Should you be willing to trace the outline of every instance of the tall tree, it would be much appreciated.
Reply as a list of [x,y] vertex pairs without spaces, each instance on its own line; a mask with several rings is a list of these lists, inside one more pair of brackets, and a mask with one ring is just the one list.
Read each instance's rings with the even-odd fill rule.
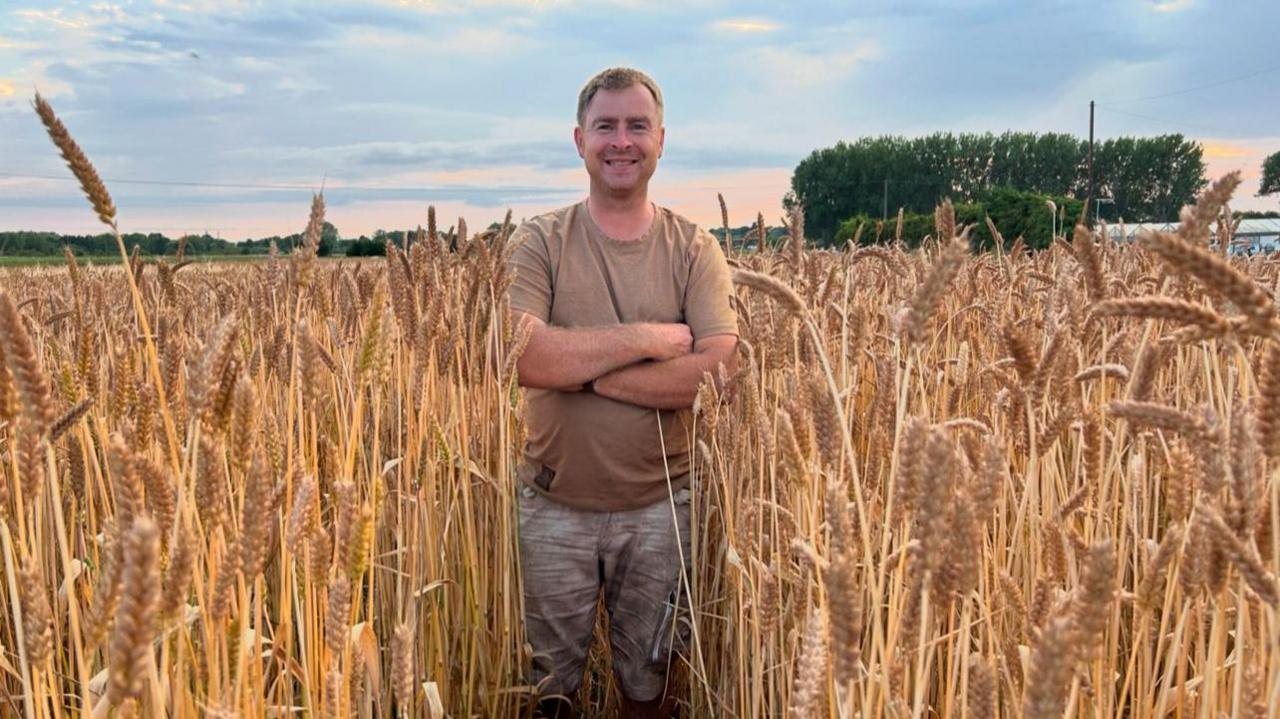
[[1087,153],[1086,142],[1065,133],[1047,133],[1040,135],[1024,132],[1007,132],[997,137],[994,145],[990,180],[992,185],[1025,189],[1051,195],[1066,195],[1074,191],[1076,179],[1083,173],[1082,163]]
[[1261,185],[1258,195],[1263,196],[1280,192],[1280,150],[1268,156],[1264,161],[1262,166],[1263,174]]
[[322,225],[320,242],[317,251],[317,256],[326,257],[332,255],[334,249],[340,238],[337,228],[326,220]]
[[[1176,220],[1182,207],[1193,202],[1196,195],[1207,183],[1200,145],[1177,134],[1143,138],[1124,137],[1107,140],[1097,147],[1095,154],[1095,178],[1098,197],[1112,199],[1113,203],[1100,205],[1101,217],[1110,220],[1147,221]],[[1076,196],[1083,197],[1082,187],[1078,187]]]
[[[836,241],[835,233],[841,222],[857,215],[872,218],[895,215],[897,208],[926,215],[944,198],[962,204],[981,200],[995,188],[1007,188],[1044,195],[1083,198],[1087,192],[1087,142],[1066,134],[1007,132],[1000,135],[939,133],[911,139],[898,136],[866,137],[816,150],[798,164],[792,178],[792,199],[805,207],[806,234],[821,244]],[[1180,208],[1192,201],[1205,184],[1201,146],[1177,134],[1146,138],[1114,138],[1098,145],[1094,154],[1098,196],[1114,200],[1101,206],[1102,216],[1110,221],[1120,217],[1130,221],[1175,219]]]

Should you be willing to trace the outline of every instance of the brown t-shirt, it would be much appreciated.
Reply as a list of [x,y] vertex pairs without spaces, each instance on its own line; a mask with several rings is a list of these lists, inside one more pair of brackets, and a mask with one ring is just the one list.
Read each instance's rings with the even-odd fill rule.
[[[738,335],[737,316],[729,298],[733,291],[728,265],[715,238],[692,222],[664,208],[656,208],[653,223],[641,239],[620,241],[606,236],[593,221],[584,201],[526,221],[512,237],[516,245],[509,267],[517,274],[510,291],[511,307],[558,327],[573,328],[644,322],[687,323],[695,340],[722,334]],[[643,507],[667,497],[668,475],[677,489],[688,483],[690,410],[662,411],[616,401],[595,394],[528,388],[526,418],[529,436],[519,479],[565,505],[596,511],[619,511]]]

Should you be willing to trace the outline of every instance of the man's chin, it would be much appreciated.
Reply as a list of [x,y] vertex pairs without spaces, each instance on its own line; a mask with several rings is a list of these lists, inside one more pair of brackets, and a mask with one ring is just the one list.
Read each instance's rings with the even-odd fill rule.
[[601,189],[610,197],[623,198],[638,194],[643,192],[647,184],[634,181],[624,182],[611,182],[607,180],[601,180],[596,186]]

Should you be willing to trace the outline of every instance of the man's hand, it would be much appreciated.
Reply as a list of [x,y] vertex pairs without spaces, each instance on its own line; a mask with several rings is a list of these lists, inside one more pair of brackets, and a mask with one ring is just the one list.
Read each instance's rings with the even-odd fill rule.
[[714,380],[720,376],[719,366],[723,364],[727,375],[731,377],[737,370],[737,351],[738,339],[736,335],[725,334],[701,338],[695,345],[693,352],[658,362],[641,362],[613,371],[598,378],[594,385],[596,394],[621,402],[657,409],[682,409],[691,407],[704,374],[710,372]]
[[644,326],[653,334],[653,352],[652,359],[662,361],[682,356],[690,353],[693,349],[693,337],[689,326],[682,323],[650,323]]
[[[693,353],[694,343],[690,327],[682,323],[639,323],[639,327],[650,336],[650,356],[645,359],[660,362],[685,356]],[[559,387],[558,391],[569,393],[585,391],[585,383]],[[596,379],[604,379],[607,374]]]
[[517,364],[520,386],[569,392],[580,390],[582,384],[619,368],[647,360],[665,361],[690,354],[694,348],[690,327],[681,323],[634,323],[581,328],[565,328],[550,326],[542,319],[513,310],[513,319],[517,322],[531,322],[532,328],[529,341]]

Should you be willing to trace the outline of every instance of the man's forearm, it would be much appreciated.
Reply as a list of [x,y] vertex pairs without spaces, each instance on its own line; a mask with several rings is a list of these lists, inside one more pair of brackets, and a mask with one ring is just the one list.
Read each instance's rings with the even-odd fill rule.
[[619,368],[633,364],[653,355],[652,336],[642,324],[622,324],[587,328],[568,328],[544,326],[535,329],[518,364],[520,383],[525,386],[558,389],[576,387]]
[[[716,353],[693,353],[681,357],[659,362],[642,362],[618,369],[596,380],[595,389],[597,394],[619,401],[650,408],[668,410],[691,408],[705,373],[710,373],[713,378],[718,378],[719,366],[725,359]],[[725,370],[731,374],[735,368],[728,365]]]

